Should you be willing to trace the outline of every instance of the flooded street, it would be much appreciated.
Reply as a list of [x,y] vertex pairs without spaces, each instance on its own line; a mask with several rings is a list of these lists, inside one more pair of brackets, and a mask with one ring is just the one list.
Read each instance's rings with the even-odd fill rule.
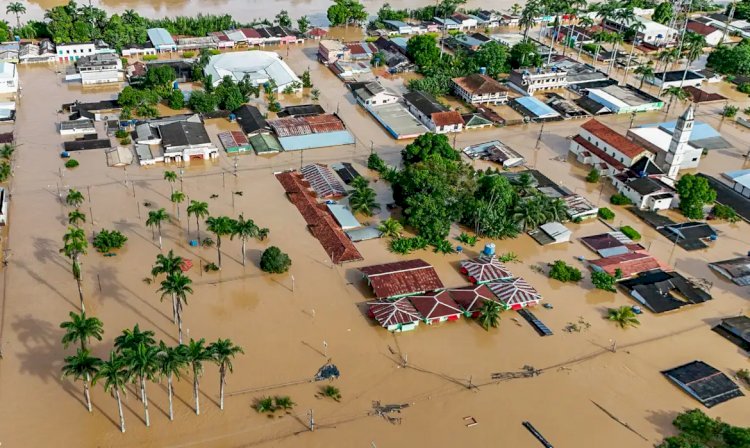
[[[499,253],[516,252],[521,262],[508,264],[511,272],[528,280],[554,308],[534,311],[556,334],[543,339],[513,313],[503,313],[500,328],[487,332],[471,320],[427,326],[405,334],[390,334],[366,317],[364,303],[372,298],[356,268],[406,258],[421,258],[434,265],[445,286],[462,286],[468,282],[458,271],[458,261],[476,255],[487,240],[467,248],[464,254],[438,255],[427,249],[404,258],[388,252],[386,239],[356,243],[365,261],[334,266],[272,173],[313,162],[351,161],[362,174],[375,177],[364,165],[372,147],[390,164],[397,165],[405,142],[395,142],[353,99],[342,83],[315,59],[315,47],[292,47],[285,59],[298,74],[309,67],[324,110],[338,113],[355,136],[357,145],[267,156],[243,155],[235,159],[222,152],[217,162],[192,162],[177,185],[189,198],[207,202],[212,215],[244,216],[271,230],[266,242],[248,242],[248,265],[241,266],[240,241],[223,240],[224,267],[217,273],[202,273],[198,267],[217,260],[216,248],[191,248],[186,242],[195,236],[195,219],[178,221],[163,174],[166,166],[109,168],[99,149],[74,154],[81,167],[66,171],[59,156],[62,140],[55,128],[61,103],[113,99],[118,89],[86,89],[62,83],[53,67],[19,67],[23,91],[15,127],[18,143],[5,248],[9,250],[9,263],[3,272],[0,378],[0,442],[3,446],[212,447],[268,446],[305,447],[487,446],[539,447],[520,422],[528,420],[556,447],[648,448],[672,433],[671,421],[677,413],[700,405],[664,378],[661,371],[699,358],[730,375],[747,365],[747,356],[710,329],[721,318],[747,312],[747,291],[713,274],[706,263],[744,255],[750,245],[747,223],[714,224],[721,236],[706,250],[687,253],[616,205],[614,225],[632,225],[643,234],[642,245],[689,278],[709,280],[714,300],[664,315],[642,314],[640,328],[621,330],[603,318],[607,308],[636,303],[624,294],[594,290],[579,256],[595,258],[576,238],[610,230],[600,221],[569,225],[575,237],[572,243],[543,248],[527,236],[496,242]],[[169,344],[176,344],[177,331],[169,314],[169,301],[160,302],[156,284],[144,283],[159,249],[144,221],[148,210],[163,207],[173,216],[163,229],[165,248],[193,261],[194,293],[184,311],[184,329],[190,338],[229,338],[244,349],[228,379],[225,411],[218,410],[218,368],[208,364],[200,385],[202,414],[192,412],[191,375],[176,383],[175,422],[168,421],[166,383],[148,385],[152,428],[145,427],[137,391],[131,386],[124,402],[127,433],[120,434],[116,401],[98,385],[92,389],[93,414],[86,412],[80,383],[60,378],[62,359],[74,351],[62,349],[60,324],[79,303],[68,260],[58,253],[68,214],[57,192],[76,187],[86,196],[87,234],[104,229],[119,229],[130,239],[116,257],[105,258],[92,249],[82,258],[87,311],[104,321],[104,340],[93,344],[94,355],[106,358],[119,331],[138,323]],[[571,120],[545,124],[538,151],[534,146],[541,128],[538,124],[465,132],[456,137],[457,148],[497,138],[522,154],[529,163],[555,181],[604,207],[612,190],[585,183],[586,170],[567,157],[568,140],[583,122]],[[701,105],[696,118],[718,128],[736,149],[711,151],[699,170],[711,174],[743,167],[749,131],[721,121],[716,113],[724,104]],[[253,2],[154,3],[154,14],[179,14],[205,8],[258,14]],[[316,397],[320,383],[305,383],[330,357],[343,374],[333,384],[342,391],[342,403]],[[261,251],[272,244],[280,247],[294,262],[288,274],[266,275],[257,268]],[[704,411],[735,425],[750,426],[750,407],[745,396]],[[274,394],[289,395],[298,405],[287,415],[270,418],[250,408],[256,398]],[[557,258],[583,269],[585,278],[579,285],[562,285],[540,273]],[[373,402],[411,404],[400,414],[401,426],[369,414]],[[526,364],[542,371],[540,376],[492,383],[491,373],[520,371]],[[217,144],[216,132],[237,127],[221,119],[208,121],[207,130]],[[607,116],[601,120],[624,134],[631,117]],[[389,185],[381,180],[373,184],[382,205],[392,201]],[[635,124],[665,121],[664,112],[637,115]],[[322,5],[274,3],[297,14]],[[562,331],[572,322],[587,322],[591,327],[578,333]],[[316,432],[306,432],[307,412],[314,409]],[[741,110],[748,105],[747,97],[730,91]],[[126,1],[104,4],[112,8],[136,7]],[[397,90],[404,83],[396,77],[384,83]],[[408,357],[408,368],[400,366],[395,352]],[[385,206],[377,217],[359,219],[374,222],[388,215]],[[670,120],[686,107],[679,103],[672,108]],[[478,426],[466,427],[465,416],[475,417]],[[268,386],[294,382],[301,384],[264,390]],[[615,422],[602,408],[632,429]],[[304,101],[281,99],[283,105]]]

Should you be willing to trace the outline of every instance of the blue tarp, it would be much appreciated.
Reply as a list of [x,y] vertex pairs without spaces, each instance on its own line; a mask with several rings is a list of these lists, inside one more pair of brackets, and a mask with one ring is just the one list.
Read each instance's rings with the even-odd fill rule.
[[353,144],[355,143],[354,137],[346,130],[338,131],[323,133],[294,136],[282,137],[278,139],[283,149],[287,151],[300,150],[335,146]]
[[560,116],[557,112],[539,100],[533,97],[529,96],[524,96],[516,99],[517,102],[524,107],[534,114],[538,118],[550,118]]

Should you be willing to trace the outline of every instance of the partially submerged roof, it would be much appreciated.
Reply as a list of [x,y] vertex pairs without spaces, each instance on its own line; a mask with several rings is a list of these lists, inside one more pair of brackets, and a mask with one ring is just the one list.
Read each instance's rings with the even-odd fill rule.
[[341,204],[325,204],[335,219],[344,230],[360,227],[361,225],[356,218],[349,209],[345,206]]
[[345,162],[340,163],[335,163],[330,166],[333,168],[339,176],[347,185],[351,183],[354,179],[361,176],[352,165],[351,163]]
[[532,96],[524,96],[512,100],[519,105],[533,116],[533,118],[546,119],[560,117],[560,114],[543,102]]
[[358,242],[367,240],[380,238],[382,236],[382,232],[375,227],[370,226],[368,227],[363,227],[355,229],[347,230],[345,232],[348,237],[354,242]]
[[484,74],[475,73],[465,77],[452,78],[452,81],[461,88],[473,95],[483,95],[501,93],[508,93],[508,88],[489,76]]
[[327,133],[346,130],[342,121],[336,116],[332,114],[321,114],[323,115],[291,117],[281,118],[267,121],[279,137],[300,136],[304,136],[312,134]]
[[497,302],[497,299],[490,289],[483,284],[456,288],[451,288],[447,290],[450,294],[451,298],[467,313],[473,313],[478,311],[481,309],[485,302],[490,301]]
[[647,151],[646,149],[595,119],[591,119],[582,125],[583,129],[616,149],[623,154],[630,158],[634,158],[639,155]]
[[392,301],[381,301],[368,303],[370,312],[378,323],[382,326],[386,328],[391,326],[407,324],[418,322],[423,318],[407,298],[402,298]]
[[662,263],[650,254],[643,252],[630,252],[612,256],[590,261],[591,264],[599,268],[610,275],[615,275],[618,268],[622,273],[622,277],[627,278],[638,274],[644,272],[657,269],[671,269],[669,266]]
[[324,198],[342,196],[346,195],[346,190],[342,184],[336,178],[331,170],[327,166],[320,164],[311,164],[302,168],[301,172],[305,180],[309,182],[313,189],[319,197]]
[[412,105],[423,114],[428,117],[432,116],[432,114],[446,111],[446,108],[439,104],[433,96],[427,93],[420,91],[413,91],[403,95],[404,100]]
[[625,253],[632,251],[643,250],[643,247],[635,243],[621,232],[617,231],[594,235],[581,238],[581,242],[590,249],[603,257]]
[[698,360],[661,372],[676,384],[704,405],[709,408],[724,402],[744,395],[737,384],[736,384],[725,374],[702,361]]
[[233,112],[239,125],[246,134],[251,134],[264,131],[271,131],[266,120],[257,107],[249,105],[244,105],[234,111]]
[[750,351],[750,318],[744,315],[722,319],[721,323],[713,328],[713,330],[728,339],[736,345],[746,351]]
[[446,318],[454,316],[460,316],[463,312],[455,301],[451,297],[449,291],[445,290],[435,293],[427,293],[414,296],[409,296],[408,298],[420,314],[427,320]]
[[511,308],[523,307],[537,303],[542,299],[540,294],[527,281],[522,278],[515,278],[508,281],[493,282],[486,284],[489,288],[506,307]]
[[159,131],[162,138],[162,143],[165,148],[183,146],[189,146],[205,144],[210,144],[211,140],[203,124],[184,121],[179,121],[172,123],[159,126]]
[[635,278],[618,283],[629,291],[632,296],[655,313],[660,313],[673,310],[687,305],[701,303],[712,299],[711,295],[698,287],[679,273],[658,270],[645,273]]
[[513,277],[512,273],[507,269],[505,265],[498,260],[496,256],[488,256],[482,255],[476,258],[467,260],[462,260],[460,264],[460,272],[468,276],[470,282],[480,284],[503,279],[509,279]]
[[307,104],[303,105],[299,105],[287,106],[277,113],[277,117],[281,118],[289,116],[295,117],[296,116],[307,116],[324,114],[325,110],[319,105],[315,104]]
[[363,267],[359,269],[367,278],[377,298],[386,298],[442,289],[443,285],[433,267],[421,259],[410,260]]
[[750,285],[750,257],[746,256],[712,263],[708,266],[726,277],[736,284],[742,286],[746,286]]

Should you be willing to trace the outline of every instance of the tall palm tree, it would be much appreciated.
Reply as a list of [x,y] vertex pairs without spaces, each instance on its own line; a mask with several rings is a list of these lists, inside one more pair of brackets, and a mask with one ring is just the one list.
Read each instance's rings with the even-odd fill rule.
[[105,392],[113,393],[117,401],[120,423],[121,432],[125,433],[125,422],[121,397],[121,392],[126,395],[126,390],[125,386],[128,381],[128,374],[123,357],[111,350],[109,360],[104,361],[100,364],[98,372],[93,378],[92,385],[95,385],[97,381],[101,380],[105,381],[103,385]]
[[545,196],[544,199],[544,208],[549,220],[556,221],[562,221],[566,219],[567,215],[567,207],[562,199],[558,198],[549,198]]
[[536,0],[529,0],[525,5],[522,11],[521,16],[519,20],[519,25],[523,30],[524,40],[528,39],[528,33],[530,28],[534,26],[536,22],[536,18],[541,14],[541,8],[540,1]]
[[140,389],[141,397],[144,407],[145,423],[147,427],[150,426],[150,421],[147,392],[146,387],[146,380],[152,381],[157,374],[159,362],[157,355],[158,351],[157,346],[141,341],[133,348],[127,349],[123,354],[130,378],[137,378]]
[[[191,200],[186,210],[189,218],[192,214],[196,217],[197,235],[198,240],[200,240],[200,220],[209,216],[208,202],[203,202]],[[188,222],[188,228],[189,226],[189,220]],[[189,233],[189,227],[188,230]]]
[[103,327],[102,321],[95,317],[87,317],[85,312],[78,313],[69,312],[70,320],[61,323],[59,327],[66,331],[62,338],[62,343],[65,349],[72,343],[79,342],[81,350],[85,350],[88,342],[93,338],[99,341],[102,341]]
[[184,263],[184,259],[180,256],[174,254],[173,250],[170,249],[167,255],[161,254],[157,254],[155,263],[151,270],[151,274],[154,278],[161,274],[165,274],[168,275],[174,273],[181,272],[181,268]]
[[176,347],[167,346],[163,341],[160,341],[157,356],[159,362],[158,369],[160,374],[167,377],[169,405],[169,416],[170,420],[174,420],[173,407],[173,378],[179,379],[182,373],[182,370],[186,367],[188,362],[185,355],[186,349],[186,345],[179,345]]
[[641,22],[634,19],[627,28],[624,34],[632,35],[631,50],[628,55],[626,63],[625,70],[623,78],[623,85],[627,85],[627,79],[632,59],[638,40],[638,34],[643,31],[647,27]]
[[79,208],[82,203],[84,202],[84,198],[83,194],[79,191],[74,189],[70,189],[66,196],[65,200],[66,204],[75,208]]
[[6,14],[15,14],[17,21],[17,29],[21,29],[20,20],[20,15],[26,13],[26,7],[20,2],[10,2],[6,7]]
[[400,222],[392,218],[388,218],[380,223],[377,228],[383,236],[394,238],[399,237],[403,229],[403,227]]
[[543,201],[539,196],[535,196],[519,201],[516,205],[513,211],[513,219],[520,227],[524,231],[537,228],[540,225],[547,222],[548,216],[544,207]]
[[237,236],[240,238],[241,242],[242,260],[242,265],[246,266],[246,241],[251,238],[259,238],[259,228],[252,219],[245,220],[243,215],[240,213],[238,220],[234,222],[234,227],[230,236],[230,240]]
[[75,355],[68,356],[64,360],[64,364],[62,368],[62,372],[64,376],[72,377],[75,380],[82,380],[84,388],[84,395],[88,411],[92,413],[92,407],[89,386],[92,378],[96,376],[101,362],[98,358],[91,356],[89,351],[85,349],[78,349]]
[[655,72],[650,60],[648,64],[643,64],[637,67],[633,72],[637,75],[641,75],[641,79],[639,89],[642,89],[644,82],[648,79],[653,79]]
[[658,53],[657,58],[664,63],[662,70],[662,86],[666,77],[666,72],[668,71],[669,65],[675,62],[679,57],[679,53],[677,48],[667,48]]
[[205,339],[202,338],[198,341],[191,339],[187,346],[185,354],[188,361],[190,363],[193,375],[193,391],[195,403],[195,410],[197,415],[200,415],[199,392],[199,379],[203,372],[203,362],[212,360],[212,355],[205,345]]
[[159,237],[159,248],[162,249],[162,239],[161,224],[169,219],[169,216],[164,208],[159,208],[161,209],[149,211],[147,220],[146,221],[146,226],[152,228],[152,235],[154,227],[157,228]]
[[231,340],[219,338],[216,342],[209,344],[207,350],[210,352],[213,362],[219,366],[220,380],[220,409],[224,410],[224,387],[226,383],[226,374],[233,372],[232,359],[238,354],[244,354],[244,350],[239,346],[235,345]]
[[170,194],[174,193],[174,184],[176,181],[178,176],[177,175],[174,171],[168,170],[166,172],[165,170],[163,177],[170,185]]
[[685,101],[688,97],[687,92],[680,87],[676,86],[672,86],[663,91],[662,95],[666,95],[670,97],[667,108],[666,113],[668,115],[672,105],[674,99],[677,99],[679,101]]
[[222,265],[221,252],[221,245],[222,241],[220,237],[224,236],[231,235],[235,226],[234,220],[226,216],[220,216],[218,217],[208,217],[205,222],[206,222],[207,230],[215,234],[217,239],[218,266],[220,270]]
[[687,60],[683,74],[682,81],[679,87],[683,87],[690,65],[703,54],[703,50],[707,45],[705,36],[688,30],[683,37],[683,42],[682,44],[683,52]]
[[516,177],[511,179],[511,184],[519,195],[524,196],[528,195],[533,188],[535,183],[535,179],[533,178],[531,174],[525,172]]
[[607,319],[616,323],[620,328],[635,327],[639,325],[640,323],[631,307],[629,306],[622,306],[618,308],[612,308],[608,309]]
[[176,209],[177,211],[176,216],[179,221],[180,218],[180,203],[184,202],[186,198],[185,194],[181,191],[175,191],[171,193],[171,195],[170,200],[176,205]]
[[173,310],[176,317],[178,328],[178,341],[182,345],[182,309],[183,303],[187,305],[187,295],[194,293],[190,285],[192,281],[190,278],[180,272],[167,275],[166,279],[161,282],[161,286],[157,292],[162,292],[161,299],[170,294],[173,301]]
[[86,215],[78,209],[76,209],[68,213],[68,223],[73,226],[78,227],[80,223],[86,223]]
[[114,346],[118,353],[123,354],[129,350],[135,349],[139,344],[143,343],[147,345],[154,345],[155,341],[154,337],[155,333],[150,330],[141,331],[137,323],[132,330],[128,329],[123,330],[120,336],[117,336],[114,341]]
[[478,318],[481,326],[488,331],[491,327],[494,328],[499,327],[500,315],[503,310],[499,302],[490,300],[486,300],[480,309]]
[[373,210],[379,208],[379,205],[376,201],[376,194],[374,190],[368,186],[363,187],[354,190],[349,197],[349,206],[353,213],[361,213],[367,216],[372,216]]
[[77,284],[81,306],[81,311],[85,311],[82,284],[82,272],[80,256],[86,254],[88,245],[84,231],[81,228],[69,227],[68,232],[63,237],[63,248],[59,251],[72,261],[72,272]]

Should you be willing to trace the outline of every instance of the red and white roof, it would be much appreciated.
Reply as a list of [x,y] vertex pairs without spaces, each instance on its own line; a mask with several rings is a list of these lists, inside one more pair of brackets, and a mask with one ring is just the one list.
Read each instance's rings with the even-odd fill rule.
[[393,301],[386,301],[372,302],[368,303],[370,312],[378,323],[382,326],[386,328],[394,325],[414,323],[419,321],[423,318],[407,298],[401,298]]
[[524,307],[528,305],[538,303],[542,299],[540,294],[525,280],[519,277],[510,281],[500,282],[494,282],[487,285],[504,305],[511,308]]
[[439,319],[454,316],[459,316],[463,313],[456,302],[451,297],[449,291],[445,290],[440,292],[424,294],[415,296],[409,296],[408,298],[420,314],[427,320]]
[[480,285],[475,285],[458,288],[452,288],[448,290],[452,299],[463,309],[469,313],[479,311],[486,301],[497,301],[494,294],[486,285],[482,284]]
[[461,261],[461,265],[460,270],[463,274],[467,275],[472,283],[486,283],[492,281],[503,279],[509,279],[513,277],[512,273],[494,256],[483,256],[472,259]]

